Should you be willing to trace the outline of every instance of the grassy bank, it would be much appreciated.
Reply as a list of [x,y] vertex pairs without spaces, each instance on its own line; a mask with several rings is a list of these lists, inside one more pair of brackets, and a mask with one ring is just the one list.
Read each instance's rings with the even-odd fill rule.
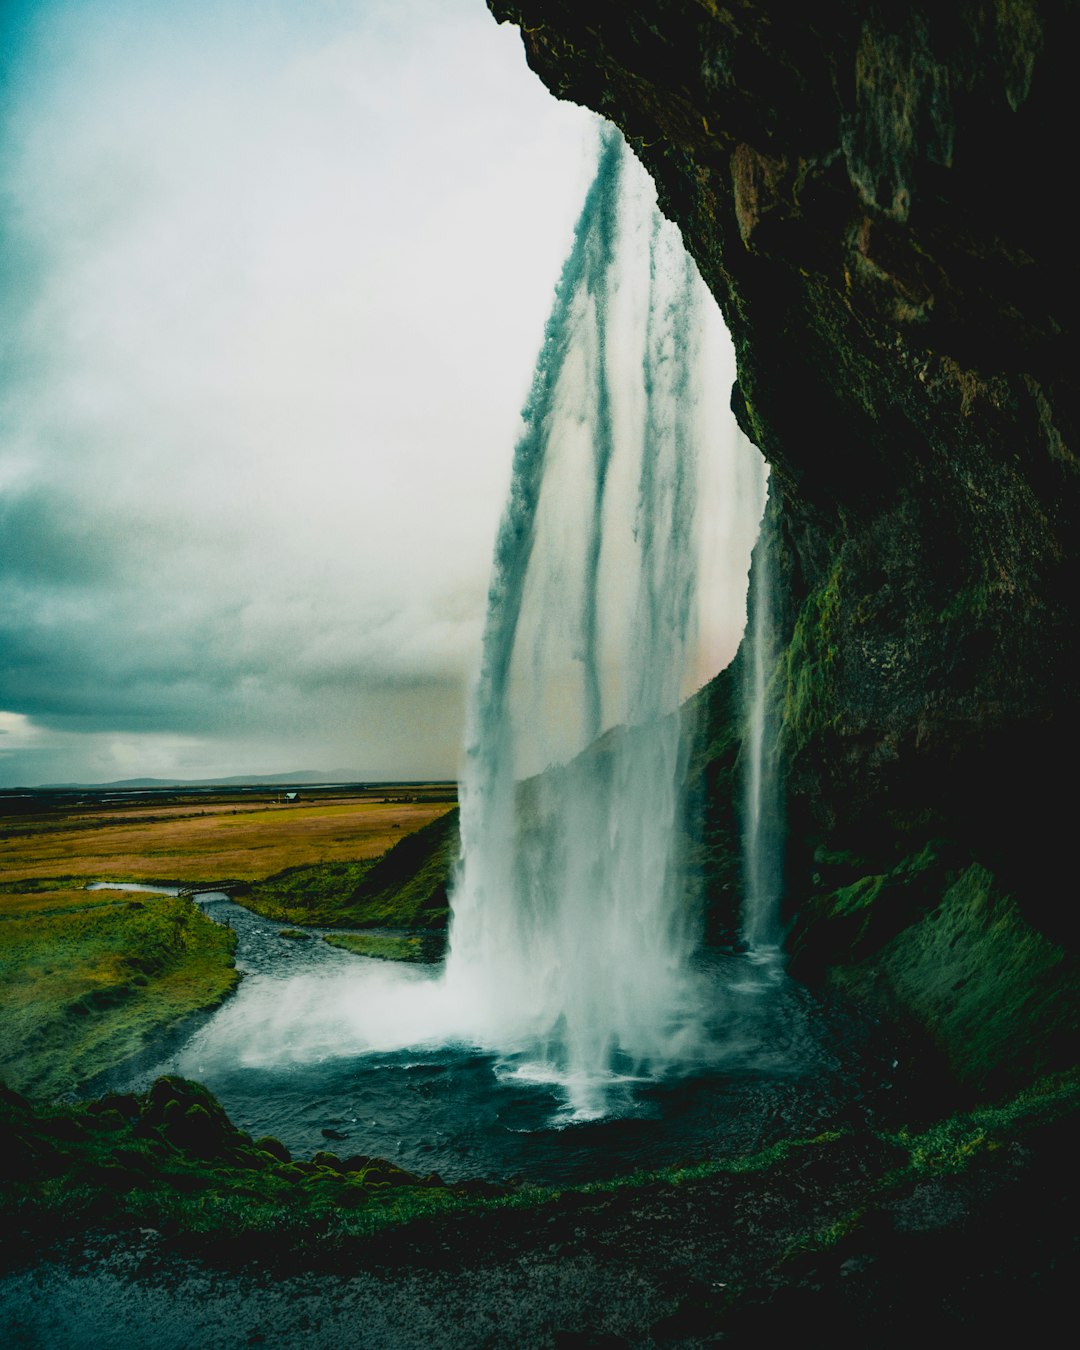
[[362,934],[347,933],[326,935],[323,940],[331,945],[358,955],[377,959],[421,963],[438,959],[442,946],[437,937],[415,933],[392,933],[374,932]]
[[263,916],[283,923],[346,928],[390,928],[444,932],[449,918],[448,884],[459,853],[457,809],[446,811],[408,835],[394,834],[391,847],[378,859],[355,862],[323,862],[292,867],[262,880],[233,890],[236,900]]
[[0,1076],[15,1088],[43,1098],[77,1090],[99,1074],[143,1050],[152,1039],[198,1011],[217,1005],[239,979],[233,967],[234,933],[206,918],[187,898],[134,893],[64,889],[19,890],[8,887],[0,893]]

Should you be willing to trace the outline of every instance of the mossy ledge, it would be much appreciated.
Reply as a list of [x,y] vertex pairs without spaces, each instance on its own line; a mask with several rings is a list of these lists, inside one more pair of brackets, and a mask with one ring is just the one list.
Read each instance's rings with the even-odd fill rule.
[[[959,862],[941,842],[897,863],[889,872],[862,876],[812,898],[794,934],[793,972],[813,973],[816,961],[826,963],[829,980],[849,994],[874,1000],[919,1023],[942,1053],[960,1083],[979,1091],[1014,1088],[1035,1076],[1074,1064],[1080,1029],[1080,960],[1029,924],[1014,898],[987,868],[974,861]],[[834,960],[838,948],[850,955],[842,965]]]
[[87,1225],[130,1225],[149,1222],[188,1234],[288,1230],[294,1233],[323,1231],[358,1206],[374,1205],[377,1215],[348,1226],[364,1231],[495,1189],[480,1185],[447,1189],[434,1174],[422,1178],[375,1158],[318,1152],[311,1160],[294,1160],[282,1142],[266,1136],[257,1140],[233,1126],[217,1100],[199,1083],[166,1075],[141,1094],[109,1094],[91,1103],[35,1105],[10,1089],[0,1089],[0,1193],[10,1229],[50,1236]]

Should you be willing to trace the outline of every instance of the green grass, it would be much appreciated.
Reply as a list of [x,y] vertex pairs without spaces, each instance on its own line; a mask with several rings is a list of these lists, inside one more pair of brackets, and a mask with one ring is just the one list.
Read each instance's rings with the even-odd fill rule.
[[1022,1141],[1044,1127],[1075,1117],[1080,1109],[1080,1071],[1074,1068],[1064,1073],[1046,1076],[1016,1095],[938,1120],[923,1128],[878,1133],[876,1137],[895,1151],[897,1162],[871,1178],[860,1204],[819,1228],[807,1232],[789,1246],[784,1261],[830,1250],[852,1235],[880,1205],[922,1183],[941,1176],[955,1176],[982,1162],[1012,1141]]
[[445,931],[449,914],[448,891],[460,852],[458,824],[459,814],[457,808],[402,839],[379,859],[365,875],[352,898],[353,907],[364,916],[359,926],[414,928]]
[[375,861],[338,862],[295,867],[233,892],[238,902],[275,921],[325,927],[445,930],[448,920],[448,884],[459,853],[456,808],[404,837]]
[[210,920],[188,898],[144,894],[63,890],[0,894],[0,1076],[12,1087],[41,1097],[76,1091],[95,1076],[138,1053],[153,1038],[198,1011],[217,1005],[238,980],[233,961],[235,934]]
[[265,917],[278,922],[319,926],[352,926],[348,903],[349,898],[373,864],[371,860],[322,863],[293,867],[242,888],[234,888],[232,894],[237,901]]
[[323,1234],[334,1227],[369,1233],[386,1224],[469,1201],[469,1188],[445,1189],[437,1177],[423,1178],[364,1155],[344,1159],[322,1152],[309,1161],[293,1160],[279,1140],[254,1139],[235,1128],[213,1096],[201,1085],[177,1078],[161,1078],[144,1094],[106,1097],[87,1105],[36,1108],[13,1092],[0,1089],[0,1199],[10,1224],[25,1231],[66,1229],[97,1221],[119,1224],[149,1223],[191,1233],[278,1232],[284,1227],[294,1234]]
[[388,960],[423,963],[432,958],[430,940],[419,934],[413,933],[387,934],[381,933],[363,934],[334,934],[325,936],[324,940],[329,944],[360,956]]

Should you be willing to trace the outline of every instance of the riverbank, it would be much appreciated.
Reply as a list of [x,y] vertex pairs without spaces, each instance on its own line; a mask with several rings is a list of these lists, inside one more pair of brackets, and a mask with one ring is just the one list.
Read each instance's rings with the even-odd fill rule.
[[0,892],[0,1082],[44,1100],[75,1092],[106,1071],[136,1055],[198,1013],[220,1005],[240,979],[234,965],[235,935],[204,915],[190,899],[149,893],[62,888],[29,889],[23,882],[23,889]]
[[[25,1196],[8,1241],[0,1292],[0,1323],[11,1345],[120,1347],[152,1338],[157,1347],[268,1345],[318,1347],[547,1347],[748,1344],[798,1327],[811,1341],[851,1347],[900,1346],[929,1333],[1037,1334],[1067,1307],[1075,1271],[1076,1168],[1062,1165],[1071,1154],[1078,1108],[1076,1079],[1058,1079],[1005,1104],[909,1132],[831,1134],[752,1158],[589,1186],[488,1194],[402,1186],[396,1214],[387,1181],[367,1187],[383,1194],[352,1206],[326,1206],[326,1188],[358,1186],[328,1163],[299,1166],[290,1182],[274,1158],[246,1167],[247,1183],[230,1204],[222,1186],[223,1159],[188,1188],[186,1206],[203,1220],[200,1228],[142,1205],[130,1157],[126,1186],[109,1185],[108,1204],[125,1206],[126,1223],[106,1225],[103,1212],[65,1213],[66,1226],[28,1228]],[[253,1224],[251,1193],[268,1184],[293,1188],[290,1202]],[[161,1090],[150,1110],[163,1116],[141,1138],[177,1131],[165,1122],[170,1096]],[[48,1148],[68,1155],[82,1146],[54,1128]]]
[[284,923],[321,927],[406,929],[427,935],[429,948],[433,939],[444,937],[449,921],[448,883],[458,860],[459,844],[457,808],[447,808],[428,821],[407,832],[396,825],[386,849],[379,857],[349,862],[318,862],[288,868],[261,880],[228,887],[234,900],[264,917]]

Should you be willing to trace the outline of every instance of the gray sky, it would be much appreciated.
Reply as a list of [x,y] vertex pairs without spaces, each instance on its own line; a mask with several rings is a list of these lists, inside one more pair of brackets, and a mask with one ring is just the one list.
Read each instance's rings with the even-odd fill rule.
[[5,317],[0,358],[0,785],[348,768],[366,777],[454,776],[460,762],[465,689],[477,656],[489,560],[523,402],[553,289],[589,174],[594,118],[552,98],[527,68],[516,29],[496,26],[481,0],[73,0],[5,5],[0,23],[0,279]]

